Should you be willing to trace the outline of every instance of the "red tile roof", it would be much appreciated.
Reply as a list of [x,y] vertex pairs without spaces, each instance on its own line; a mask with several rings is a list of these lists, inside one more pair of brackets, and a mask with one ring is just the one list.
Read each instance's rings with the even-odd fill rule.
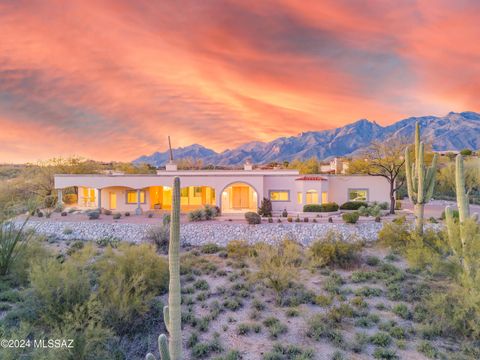
[[328,181],[328,179],[320,176],[310,176],[306,175],[302,177],[295,179],[298,181]]

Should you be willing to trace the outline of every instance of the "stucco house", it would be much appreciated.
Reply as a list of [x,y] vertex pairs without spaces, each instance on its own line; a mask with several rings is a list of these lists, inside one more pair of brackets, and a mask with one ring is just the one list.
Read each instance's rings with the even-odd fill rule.
[[62,189],[74,187],[78,188],[78,206],[82,208],[98,208],[121,212],[127,211],[138,214],[149,210],[162,209],[168,210],[171,205],[171,186],[176,175],[181,178],[181,207],[184,213],[205,205],[218,206],[224,214],[233,213],[243,213],[247,211],[256,211],[264,197],[271,200],[274,213],[285,209],[290,212],[302,212],[304,204],[319,204],[329,202],[343,203],[347,201],[375,201],[382,202],[389,201],[389,184],[383,177],[364,176],[328,175],[324,174],[312,175],[301,175],[297,170],[254,170],[251,164],[246,164],[243,170],[178,170],[173,162],[164,170],[158,170],[157,174],[139,175],[111,174],[99,174],[79,175],[61,174],[55,175],[55,187],[62,199]]

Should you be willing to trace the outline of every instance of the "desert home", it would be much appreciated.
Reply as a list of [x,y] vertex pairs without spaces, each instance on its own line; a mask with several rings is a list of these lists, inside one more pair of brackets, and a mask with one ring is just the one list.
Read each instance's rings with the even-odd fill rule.
[[273,211],[280,211],[301,212],[304,204],[318,204],[330,202],[343,203],[347,201],[389,201],[389,184],[383,178],[370,176],[351,176],[322,174],[314,175],[302,175],[296,170],[256,170],[249,164],[245,164],[244,170],[177,170],[176,164],[167,164],[166,170],[158,170],[156,174],[141,175],[105,174],[78,175],[62,174],[55,175],[55,187],[62,199],[62,189],[74,187],[78,187],[78,206],[84,208],[101,208],[116,211],[127,211],[137,214],[152,210],[171,209],[171,186],[175,175],[181,178],[181,203],[182,211],[189,211],[205,205],[218,206],[223,213],[240,213],[257,210],[263,198],[271,199]]

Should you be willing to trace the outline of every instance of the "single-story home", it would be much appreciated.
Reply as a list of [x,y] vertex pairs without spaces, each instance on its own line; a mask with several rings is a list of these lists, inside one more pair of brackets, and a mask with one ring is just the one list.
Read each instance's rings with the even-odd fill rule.
[[384,178],[365,175],[332,175],[328,174],[302,175],[296,170],[254,170],[251,164],[246,164],[243,170],[178,170],[172,162],[163,170],[158,170],[156,174],[135,175],[125,174],[55,174],[55,187],[59,193],[59,199],[62,199],[62,189],[74,187],[78,189],[78,208],[107,209],[119,212],[129,212],[140,214],[145,211],[160,209],[170,210],[173,179],[178,176],[181,182],[181,209],[185,212],[207,205],[218,206],[223,213],[241,213],[257,210],[263,198],[271,199],[273,211],[280,212],[285,209],[289,212],[302,212],[304,204],[320,204],[330,202],[341,204],[347,201],[389,202],[389,184]]

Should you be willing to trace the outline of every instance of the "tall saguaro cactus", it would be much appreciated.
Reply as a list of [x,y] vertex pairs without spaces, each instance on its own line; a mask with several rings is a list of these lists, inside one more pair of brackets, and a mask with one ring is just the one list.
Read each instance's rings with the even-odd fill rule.
[[408,195],[414,206],[414,210],[416,218],[416,229],[419,234],[423,234],[424,210],[425,203],[429,202],[433,194],[435,183],[435,179],[437,163],[437,154],[434,155],[432,163],[430,167],[425,166],[424,151],[424,143],[420,141],[420,129],[419,124],[417,121],[415,132],[415,140],[414,151],[415,161],[412,162],[410,150],[410,145],[405,150],[405,164]]
[[464,164],[462,155],[458,154],[456,158],[456,169],[455,174],[456,194],[457,204],[459,215],[459,225],[455,221],[453,210],[451,207],[447,206],[445,210],[448,238],[451,247],[453,251],[459,258],[467,276],[470,276],[470,267],[468,259],[470,254],[468,249],[471,241],[474,241],[475,233],[469,233],[465,223],[472,220],[477,221],[478,215],[476,214],[470,217],[470,211],[468,195],[465,188],[465,183]]
[[[168,306],[164,306],[164,321],[170,337],[168,342],[165,334],[161,334],[158,339],[159,350],[161,356],[161,360],[182,360],[182,354],[181,317],[181,299],[180,276],[180,260],[179,256],[180,244],[180,178],[175,176],[172,193],[172,204],[170,228],[170,232],[169,251],[168,255],[169,259],[169,271],[170,275],[169,282]],[[146,355],[146,360],[155,360],[155,357],[150,353]]]

